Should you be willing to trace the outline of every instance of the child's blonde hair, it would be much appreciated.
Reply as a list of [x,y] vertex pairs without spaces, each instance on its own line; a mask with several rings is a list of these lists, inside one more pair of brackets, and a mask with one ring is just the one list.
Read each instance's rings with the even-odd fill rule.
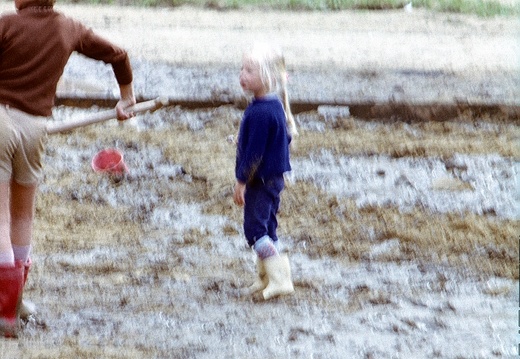
[[280,94],[283,100],[284,110],[285,110],[287,127],[290,135],[294,137],[298,135],[294,118],[290,106],[287,88],[288,76],[284,57],[281,49],[261,43],[256,43],[251,49],[248,54],[249,58],[259,66],[260,75],[265,88],[269,92],[276,92]]

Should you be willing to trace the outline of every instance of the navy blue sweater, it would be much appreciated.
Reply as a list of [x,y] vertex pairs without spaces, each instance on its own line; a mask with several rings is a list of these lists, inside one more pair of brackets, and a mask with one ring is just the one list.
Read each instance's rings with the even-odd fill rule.
[[237,180],[247,184],[255,180],[265,180],[291,170],[289,155],[289,148],[290,138],[287,132],[285,112],[279,98],[274,96],[269,96],[254,100],[245,110],[240,127],[238,139],[235,173]]

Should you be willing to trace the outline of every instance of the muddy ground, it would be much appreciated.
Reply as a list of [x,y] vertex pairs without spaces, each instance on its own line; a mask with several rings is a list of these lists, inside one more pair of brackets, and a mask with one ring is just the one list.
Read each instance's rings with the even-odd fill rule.
[[[64,12],[81,19],[129,50],[134,60],[136,93],[141,99],[167,95],[172,105],[122,124],[108,123],[49,137],[45,157],[45,174],[37,206],[34,265],[26,295],[38,306],[38,315],[28,321],[19,340],[0,340],[2,358],[512,358],[517,356],[518,304],[518,123],[515,114],[519,99],[519,21],[509,18],[490,19],[419,11],[308,13],[218,11],[186,8],[153,10],[59,5]],[[234,149],[225,139],[238,128],[244,102],[237,80],[240,52],[253,39],[276,39],[284,47],[290,68],[291,92],[301,132],[283,200],[280,234],[292,263],[296,294],[264,303],[239,293],[254,274],[254,257],[243,241],[240,210],[231,204]],[[59,87],[58,103],[105,103],[115,96],[110,69],[74,56]],[[121,183],[91,170],[90,161],[95,153],[105,147],[121,148],[130,171]],[[375,105],[403,103],[410,109],[428,103],[427,110],[370,118]],[[57,121],[98,111],[97,107],[81,109],[58,106],[55,112]],[[494,105],[492,113],[481,113],[467,104]],[[456,111],[439,111],[430,103],[455,105]],[[196,111],[177,104],[211,106]],[[430,127],[428,120],[444,121]],[[451,233],[464,232],[460,240]]]

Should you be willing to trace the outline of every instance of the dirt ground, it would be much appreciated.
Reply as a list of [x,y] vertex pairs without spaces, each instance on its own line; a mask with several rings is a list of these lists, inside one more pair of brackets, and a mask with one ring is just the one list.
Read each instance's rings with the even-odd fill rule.
[[[242,95],[236,79],[242,52],[253,41],[274,41],[283,47],[290,72],[292,102],[344,104],[375,102],[438,103],[463,103],[519,104],[520,21],[515,18],[500,18],[484,19],[472,16],[433,13],[420,10],[409,13],[403,11],[361,12],[288,13],[253,10],[248,12],[200,10],[187,8],[146,10],[106,8],[101,11],[88,11],[79,6],[66,6],[67,13],[82,19],[101,33],[129,49],[136,66],[136,88],[141,96],[166,95],[174,100],[233,101]],[[103,82],[86,67],[73,61],[66,73],[60,90],[65,97],[71,88],[76,94],[79,84],[87,93],[106,92],[106,88],[113,88],[113,80],[109,73]]]
[[[284,48],[290,68],[291,93],[294,103],[330,104],[296,116],[302,132],[301,146],[293,154],[294,171],[288,177],[280,230],[285,249],[291,257],[296,295],[263,303],[239,293],[253,275],[254,257],[243,241],[240,211],[230,204],[234,150],[224,139],[236,131],[242,109],[227,105],[193,111],[174,105],[120,125],[108,123],[49,138],[45,157],[46,169],[38,201],[33,270],[26,294],[40,310],[27,324],[19,340],[0,340],[2,358],[451,358],[517,358],[518,274],[500,275],[492,267],[480,273],[474,269],[483,251],[487,257],[518,259],[518,173],[518,122],[507,115],[520,102],[520,22],[513,18],[485,18],[418,11],[311,13],[185,9],[139,9],[58,5],[61,10],[83,21],[131,51],[138,97],[168,96],[172,104],[188,101],[217,105],[243,103],[237,78],[241,52],[252,40],[275,40]],[[447,121],[434,129],[395,118],[380,122],[350,117],[349,105],[357,103],[490,103],[505,106],[494,116],[470,114],[471,121]],[[60,85],[59,98],[114,98],[114,84],[109,68],[73,56]],[[90,161],[96,150],[113,146],[122,149],[131,172],[120,184],[90,170]],[[505,245],[489,237],[489,244],[466,238],[474,247],[464,255],[455,245],[445,258],[436,258],[438,242],[452,246],[444,229],[459,231],[474,217],[480,237],[506,236]],[[431,253],[411,253],[413,239],[379,233],[379,228],[393,225],[426,228],[434,240]],[[57,107],[57,120],[98,110]],[[404,139],[385,148],[385,137]],[[0,10],[11,9],[11,4],[1,3]],[[293,219],[290,211],[307,215]],[[359,253],[345,247],[359,245]],[[430,220],[441,229],[424,225]]]

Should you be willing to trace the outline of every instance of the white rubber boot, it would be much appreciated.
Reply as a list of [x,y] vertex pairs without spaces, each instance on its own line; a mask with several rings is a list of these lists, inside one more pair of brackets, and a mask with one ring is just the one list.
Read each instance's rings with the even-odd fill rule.
[[294,285],[293,287],[291,272],[289,260],[287,255],[278,255],[269,257],[264,260],[264,264],[268,279],[268,284],[262,293],[265,300],[278,296],[290,294],[294,292]]
[[259,258],[257,258],[256,263],[257,277],[254,282],[251,286],[247,288],[247,292],[250,294],[260,291],[266,288],[268,284],[268,278],[266,274],[264,262]]

